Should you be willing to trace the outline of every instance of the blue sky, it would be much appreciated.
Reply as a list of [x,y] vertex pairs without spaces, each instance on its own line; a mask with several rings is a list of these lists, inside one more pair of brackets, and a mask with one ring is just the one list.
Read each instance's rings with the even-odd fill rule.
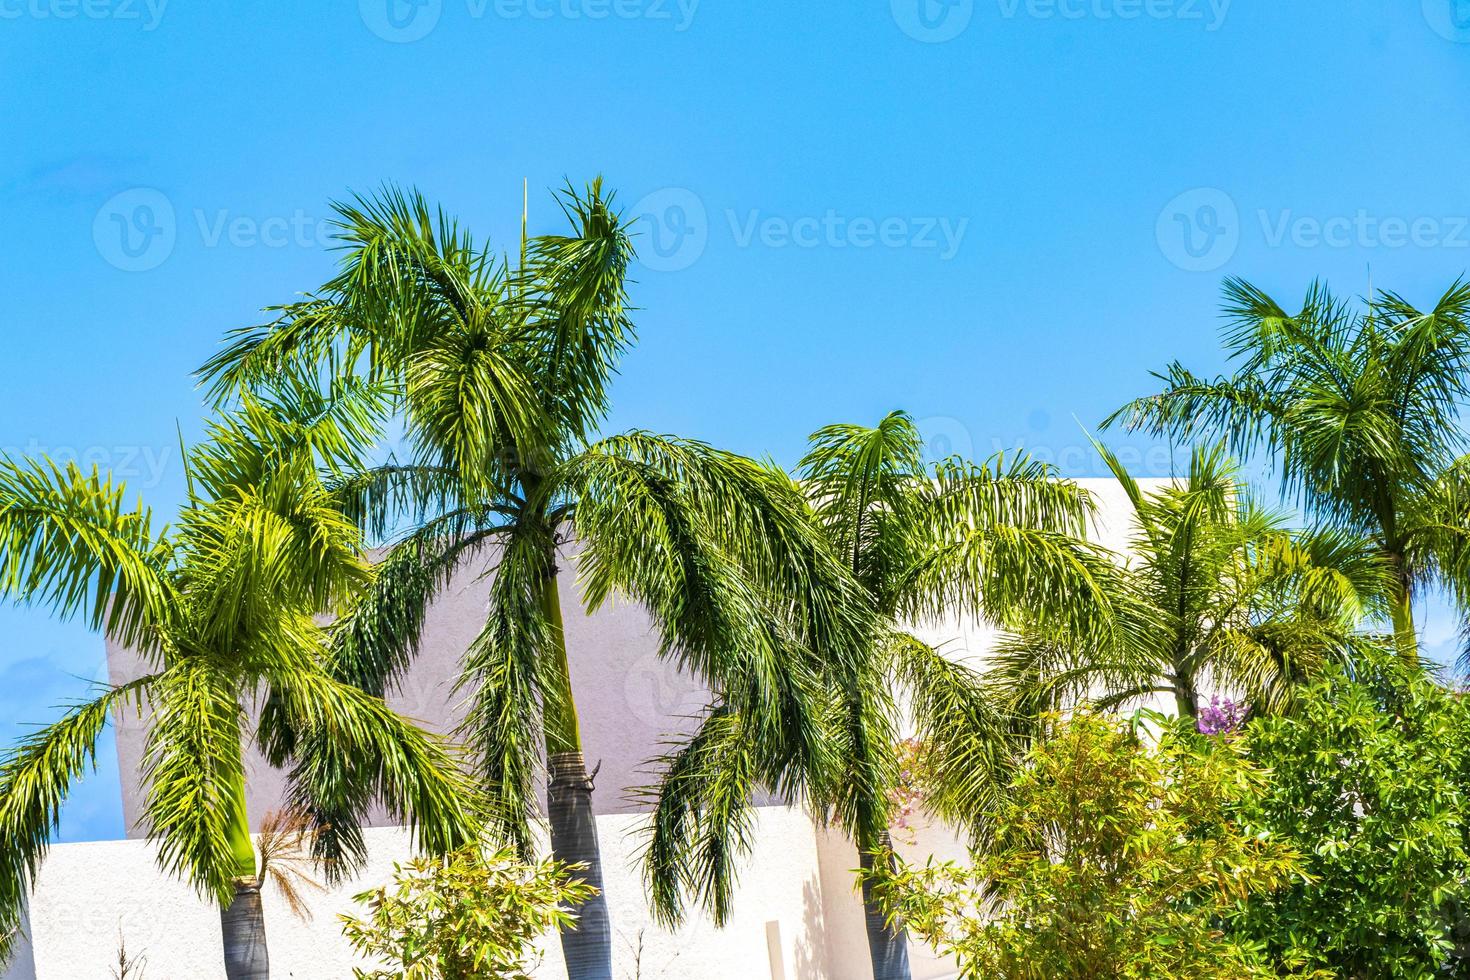
[[[174,422],[197,434],[203,410],[188,376],[226,331],[323,280],[331,266],[322,226],[332,199],[388,181],[417,185],[496,242],[514,243],[523,177],[530,182],[533,229],[556,226],[546,188],[601,173],[646,220],[636,295],[642,339],[617,384],[611,426],[678,432],[791,464],[812,428],[905,408],[921,420],[934,445],[982,455],[1021,443],[1079,476],[1099,474],[1073,416],[1090,425],[1150,384],[1147,372],[1176,357],[1204,372],[1220,368],[1215,310],[1221,276],[1239,274],[1292,299],[1317,275],[1356,295],[1372,281],[1427,303],[1470,266],[1470,0],[893,0],[739,3],[718,0],[338,0],[317,4],[208,4],[192,0],[1,0],[0,289],[6,355],[0,363],[0,448],[78,456],[118,470],[166,515],[182,489]],[[9,740],[105,675],[100,640],[24,609],[0,611],[0,737]],[[81,787],[64,820],[67,840],[121,836],[115,761],[104,752],[101,774]],[[1120,435],[1140,473],[1164,475],[1168,456]],[[1430,610],[1431,640],[1447,643],[1448,617]]]

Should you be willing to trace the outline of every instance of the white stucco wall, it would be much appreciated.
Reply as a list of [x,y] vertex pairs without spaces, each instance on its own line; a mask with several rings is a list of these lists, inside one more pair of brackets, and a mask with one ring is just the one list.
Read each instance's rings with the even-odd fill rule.
[[[785,808],[761,808],[757,830],[763,844],[742,879],[734,919],[722,930],[697,921],[673,934],[649,922],[637,860],[641,815],[609,815],[599,818],[600,841],[605,859],[606,893],[614,914],[616,975],[634,980],[636,952],[642,939],[641,980],[750,980],[772,976],[772,940],[786,980],[846,980],[825,968],[826,939],[815,833],[811,822],[802,812]],[[131,954],[147,958],[145,980],[223,980],[218,910],[200,900],[190,887],[163,874],[154,863],[154,850],[145,840],[62,845],[53,850],[43,866],[32,901],[34,960],[17,958],[4,980],[107,980],[122,936]],[[351,895],[391,879],[393,862],[410,858],[407,835],[396,829],[380,828],[367,831],[371,859],[362,876],[340,888],[308,895],[313,917],[308,923],[296,918],[269,886],[264,894],[273,976],[301,980],[345,980],[358,963],[338,927],[337,915],[355,910]],[[565,980],[558,942],[552,937],[546,942],[537,980]]]
[[[601,765],[595,800],[617,939],[619,977],[635,978],[630,959],[641,934],[645,949],[640,980],[668,977],[683,980],[872,980],[859,902],[854,889],[855,850],[842,837],[817,831],[803,813],[784,808],[762,807],[757,848],[742,876],[733,923],[721,931],[699,921],[672,935],[651,924],[636,856],[642,841],[634,831],[645,821],[635,790],[653,780],[646,767],[670,735],[686,731],[707,698],[702,686],[660,659],[646,612],[625,603],[586,614],[570,560],[561,573],[569,654],[589,765]],[[187,887],[165,879],[153,866],[149,845],[138,841],[58,846],[44,866],[33,903],[34,968],[21,955],[3,980],[87,980],[107,977],[120,927],[132,951],[149,956],[148,980],[210,980],[220,976],[218,913],[198,901]],[[460,657],[482,625],[487,587],[478,567],[458,576],[430,612],[421,656],[390,702],[397,710],[442,733],[451,730],[461,711],[452,689]],[[351,959],[335,923],[336,913],[350,907],[350,894],[388,878],[393,861],[406,857],[404,836],[393,828],[370,830],[373,864],[359,883],[319,898],[320,912],[311,924],[299,923],[267,895],[267,915],[276,976],[316,979],[349,977]],[[995,636],[988,627],[957,620],[914,625],[916,633],[957,659],[982,665]],[[137,719],[124,719],[117,735],[128,833],[141,836],[138,774],[144,733]],[[1129,509],[1120,487],[1112,480],[1084,480],[1100,505],[1094,540],[1118,551],[1127,547]],[[282,800],[282,778],[252,752],[249,763],[249,809],[256,822]],[[942,828],[921,828],[906,849],[919,861],[928,853],[962,859],[963,845]],[[110,671],[115,684],[136,677],[146,669],[128,650],[109,648]],[[915,948],[912,959],[917,980],[951,977],[954,968]],[[553,941],[540,977],[561,980],[558,948]]]
[[0,980],[34,980],[36,967],[29,930],[29,924],[27,920],[23,925],[24,930],[17,938],[17,942],[10,961],[0,976]]

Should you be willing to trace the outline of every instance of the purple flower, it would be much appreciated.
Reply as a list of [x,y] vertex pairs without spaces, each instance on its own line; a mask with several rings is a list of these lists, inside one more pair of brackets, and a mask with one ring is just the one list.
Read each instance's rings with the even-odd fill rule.
[[1217,735],[1228,734],[1238,731],[1242,726],[1246,713],[1246,706],[1227,699],[1222,700],[1219,696],[1213,696],[1209,705],[1200,707],[1196,723],[1198,731],[1208,735]]

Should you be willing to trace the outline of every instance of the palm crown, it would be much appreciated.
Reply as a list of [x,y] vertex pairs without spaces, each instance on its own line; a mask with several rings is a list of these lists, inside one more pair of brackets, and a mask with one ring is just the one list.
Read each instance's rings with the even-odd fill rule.
[[[363,558],[361,534],[340,510],[339,475],[356,464],[354,445],[381,410],[381,396],[368,386],[344,384],[325,394],[290,383],[211,424],[208,440],[187,454],[188,499],[175,526],[155,531],[148,510],[126,506],[123,489],[97,473],[35,461],[0,462],[0,592],[22,600],[49,604],[62,616],[80,615],[111,638],[139,650],[151,668],[147,675],[68,711],[64,718],[27,738],[0,762],[0,922],[13,927],[71,786],[93,763],[98,740],[111,713],[149,708],[143,781],[147,790],[144,820],[162,865],[226,907],[240,882],[258,874],[244,806],[242,735],[252,703],[264,703],[255,737],[281,762],[299,769],[351,770],[436,852],[460,846],[477,835],[476,792],[447,748],[389,711],[381,701],[334,679],[327,670],[330,631],[317,621],[374,578]],[[288,728],[297,740],[289,747],[278,736]]]
[[1246,490],[1222,447],[1196,449],[1184,477],[1146,493],[1108,450],[1098,447],[1126,494],[1134,516],[1127,556],[1121,556],[1116,590],[1135,599],[1123,609],[1137,624],[1120,632],[1124,642],[1092,634],[1078,634],[1041,619],[1032,619],[1002,642],[993,673],[998,682],[1033,711],[1069,709],[1081,700],[1111,709],[1157,696],[1172,697],[1181,718],[1196,718],[1206,684],[1242,698],[1258,711],[1273,712],[1288,709],[1297,690],[1317,679],[1329,663],[1349,663],[1369,639],[1356,631],[1364,617],[1383,610],[1387,586],[1385,566],[1368,543],[1336,531],[1290,532],[1284,515],[1264,508]]
[[1237,366],[1233,375],[1202,379],[1175,362],[1161,376],[1163,391],[1124,406],[1107,421],[1170,436],[1223,438],[1237,455],[1264,449],[1274,457],[1286,490],[1317,520],[1347,533],[1370,537],[1394,574],[1391,614],[1401,651],[1411,656],[1415,648],[1411,602],[1416,592],[1435,582],[1447,588],[1463,610],[1470,601],[1470,502],[1464,487],[1470,468],[1458,416],[1470,391],[1470,283],[1457,282],[1428,310],[1419,310],[1397,294],[1381,293],[1360,310],[1314,284],[1299,311],[1291,314],[1255,286],[1233,278],[1225,285],[1225,346]]
[[885,686],[902,694],[934,772],[929,807],[962,827],[972,821],[981,800],[993,792],[1007,756],[1013,719],[984,691],[979,674],[918,639],[911,627],[963,618],[1004,627],[1039,620],[1071,633],[1117,644],[1134,624],[1128,591],[1117,588],[1116,566],[1106,550],[1086,540],[1096,505],[1088,491],[1024,454],[1000,454],[979,464],[955,456],[926,465],[920,435],[908,415],[895,411],[874,427],[834,424],[816,432],[798,471],[803,485],[818,503],[818,518],[833,547],[870,594],[882,617]]
[[[494,571],[484,629],[466,655],[462,680],[470,707],[461,733],[490,787],[495,828],[524,852],[532,848],[535,776],[549,762],[553,848],[560,857],[589,865],[587,879],[597,885],[598,857],[563,633],[557,564],[573,555],[591,608],[618,592],[648,609],[661,637],[661,653],[702,678],[757,724],[744,733],[795,773],[832,770],[832,755],[817,736],[825,713],[822,678],[857,677],[869,646],[870,603],[845,568],[830,555],[801,493],[779,469],[692,441],[639,431],[599,438],[613,371],[633,337],[625,289],[632,246],[611,198],[595,183],[559,197],[573,233],[524,239],[518,262],[495,258],[417,195],[392,191],[339,208],[345,254],[341,272],[317,295],[282,309],[275,323],[243,331],[204,370],[221,398],[252,389],[280,372],[314,372],[320,379],[361,374],[384,385],[403,421],[412,460],[371,468],[351,480],[352,515],[375,535],[401,528],[371,587],[340,623],[336,677],[375,693],[394,683],[414,656],[426,607],[450,575],[472,558],[489,556]],[[607,925],[596,898],[581,909],[582,923],[562,941],[575,976],[605,976],[608,950],[586,948]],[[343,798],[341,813],[322,813],[326,827],[350,823],[360,802]]]
[[[830,709],[820,717],[836,764],[825,769],[797,768],[807,759],[768,755],[747,733],[780,721],[754,712],[781,706],[716,699],[695,734],[667,758],[662,782],[652,791],[656,806],[646,861],[656,913],[667,922],[681,921],[690,897],[723,923],[730,914],[737,859],[754,845],[753,802],[758,791],[810,806],[845,830],[856,843],[865,868],[886,854],[891,804],[886,792],[896,783],[894,741],[902,708],[907,708],[934,768],[934,791],[926,803],[937,813],[966,825],[1004,782],[1012,758],[1009,720],[986,695],[977,673],[907,633],[908,624],[965,615],[1004,624],[1028,615],[1052,616],[1075,631],[1111,635],[1123,620],[1107,587],[1113,578],[1110,557],[1081,539],[1093,508],[1087,492],[1026,457],[992,459],[981,466],[958,458],[926,466],[918,431],[906,413],[893,412],[874,427],[844,424],[818,430],[799,469],[797,486],[816,503],[813,517],[834,554],[857,581],[878,613],[869,626],[871,655],[857,672],[820,674]],[[865,883],[864,894],[874,975],[885,980],[910,976],[902,925],[888,921]]]

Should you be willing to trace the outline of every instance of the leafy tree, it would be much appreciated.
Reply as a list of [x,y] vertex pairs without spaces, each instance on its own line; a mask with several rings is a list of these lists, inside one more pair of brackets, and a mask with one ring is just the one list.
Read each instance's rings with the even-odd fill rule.
[[[174,527],[155,532],[149,511],[126,505],[124,489],[101,475],[42,461],[0,461],[0,595],[49,606],[61,617],[80,616],[111,639],[139,650],[153,667],[148,675],[68,710],[62,719],[25,738],[0,760],[0,934],[14,927],[73,782],[95,765],[96,744],[111,712],[138,711],[147,724],[144,821],[164,871],[183,877],[221,907],[226,971],[230,978],[263,978],[269,975],[258,870],[245,807],[242,742],[249,706],[262,694],[270,707],[254,736],[277,761],[302,769],[329,768],[358,792],[380,796],[399,817],[414,826],[419,845],[437,853],[458,847],[478,833],[475,789],[447,748],[386,708],[382,701],[334,678],[328,671],[328,633],[314,617],[341,608],[350,594],[373,583],[358,530],[342,516],[332,482],[358,462],[350,447],[378,409],[378,396],[366,386],[347,385],[325,397],[293,385],[211,424],[210,439],[187,454],[188,499]],[[282,745],[271,719],[297,733],[296,744]]]
[[585,904],[592,887],[572,876],[572,869],[550,860],[527,864],[510,848],[486,854],[472,847],[438,858],[422,858],[407,864],[395,864],[395,883],[360,893],[355,901],[368,907],[367,919],[343,914],[343,932],[358,952],[384,965],[353,971],[358,980],[531,980],[529,961],[534,939],[575,919],[567,907]]
[[[462,736],[476,756],[492,798],[495,831],[530,856],[537,770],[545,765],[552,851],[597,889],[603,883],[595,820],[565,642],[557,569],[571,548],[591,609],[618,592],[648,609],[659,631],[662,653],[724,694],[718,714],[741,718],[740,738],[799,782],[842,764],[823,736],[833,687],[867,690],[871,611],[866,597],[827,547],[798,488],[780,470],[689,440],[638,431],[598,438],[608,407],[607,384],[634,336],[625,288],[632,248],[625,225],[599,182],[559,198],[573,233],[523,239],[519,261],[496,257],[420,196],[392,191],[339,208],[344,266],[319,295],[282,309],[276,322],[244,331],[203,370],[221,399],[250,390],[284,371],[339,376],[360,372],[388,387],[413,459],[368,470],[354,481],[359,522],[377,534],[410,522],[382,563],[374,589],[342,626],[336,678],[376,693],[395,683],[416,652],[426,608],[454,572],[472,557],[489,558],[494,571],[486,626],[465,657],[463,682],[471,703]],[[611,980],[611,927],[600,890],[561,935],[572,980]],[[320,818],[326,827],[350,824],[365,800],[344,797]]]
[[1186,478],[1146,494],[1111,453],[1100,447],[1133,509],[1133,531],[1117,588],[1136,600],[1120,606],[1138,622],[1115,636],[1069,633],[1043,614],[1030,616],[1021,630],[1003,642],[991,672],[1003,686],[1058,710],[1084,699],[1108,709],[1159,695],[1172,698],[1180,718],[1196,719],[1206,684],[1236,692],[1257,712],[1287,709],[1296,691],[1321,676],[1327,665],[1348,663],[1366,640],[1356,632],[1362,619],[1381,609],[1387,586],[1383,565],[1368,545],[1336,532],[1308,534],[1289,532],[1284,516],[1259,506],[1220,447],[1195,450]]
[[[1113,569],[1106,554],[1080,540],[1092,505],[1085,491],[1026,458],[994,458],[981,466],[956,458],[926,467],[919,434],[908,415],[894,411],[874,427],[835,424],[817,432],[797,475],[800,486],[817,504],[816,518],[833,549],[880,613],[871,640],[876,657],[862,686],[832,685],[828,740],[842,755],[835,783],[816,770],[794,777],[786,759],[764,759],[744,733],[755,725],[780,725],[781,719],[717,707],[687,744],[672,756],[660,787],[647,866],[658,913],[677,923],[689,894],[722,922],[728,914],[735,857],[752,845],[750,807],[757,789],[816,807],[852,835],[866,868],[890,849],[891,789],[895,786],[892,691],[908,703],[934,780],[924,803],[941,815],[968,821],[982,798],[1003,784],[1012,741],[1006,718],[987,698],[976,674],[905,632],[906,624],[963,614],[994,621],[1013,621],[1024,611],[1063,619],[1079,632],[1106,633],[1118,617],[1105,587]],[[868,939],[876,980],[910,976],[902,923],[887,920],[865,884]]]
[[947,863],[870,874],[891,910],[939,950],[958,959],[962,978],[1013,980],[1117,978],[1264,978],[1278,975],[1255,948],[1224,929],[1246,897],[1267,895],[1299,878],[1300,857],[1292,846],[1255,833],[1236,813],[1266,790],[1267,774],[1246,762],[1235,745],[1224,741],[1201,752],[1197,737],[1167,731],[1154,747],[1145,743],[1136,726],[1084,711],[1059,724],[1054,737],[1038,745],[992,816],[994,836],[969,868]]
[[1385,653],[1365,659],[1354,673],[1340,672],[1305,693],[1292,716],[1257,719],[1246,729],[1251,761],[1273,772],[1253,819],[1279,839],[1291,841],[1301,850],[1308,880],[1251,900],[1234,923],[1235,935],[1264,945],[1274,956],[1297,956],[1344,979],[1437,976],[1450,959],[1458,909],[1470,884],[1470,855],[1466,851],[1467,805],[1466,759],[1470,757],[1470,712],[1460,696]]
[[1286,490],[1316,519],[1345,533],[1369,537],[1392,572],[1391,616],[1401,655],[1412,659],[1417,652],[1411,601],[1418,592],[1436,583],[1446,588],[1463,611],[1470,608],[1470,466],[1459,416],[1470,394],[1470,283],[1456,282],[1429,311],[1421,311],[1396,294],[1382,292],[1362,310],[1334,297],[1324,286],[1312,285],[1299,312],[1289,313],[1258,288],[1235,278],[1225,282],[1225,349],[1236,365],[1235,373],[1208,380],[1174,362],[1160,376],[1164,390],[1126,405],[1106,421],[1183,439],[1223,437],[1238,456],[1263,449],[1275,458]]

